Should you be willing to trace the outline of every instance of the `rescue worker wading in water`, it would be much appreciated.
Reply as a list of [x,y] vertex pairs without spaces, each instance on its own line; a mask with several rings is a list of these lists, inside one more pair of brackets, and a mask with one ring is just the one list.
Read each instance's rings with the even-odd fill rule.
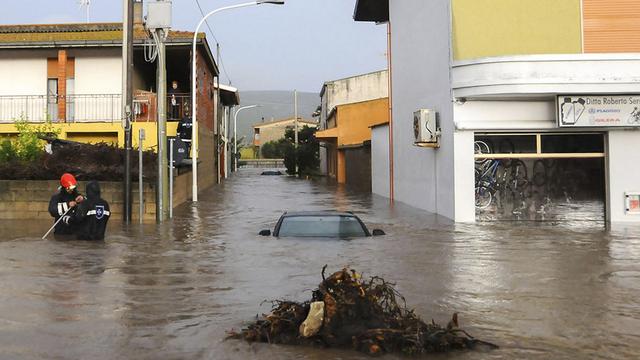
[[[75,178],[72,174],[66,173],[61,176],[59,191],[51,197],[48,210],[51,215],[55,219],[54,222],[58,221],[63,215],[72,216],[75,211],[74,207],[78,204],[84,202],[84,197],[77,192],[77,182]],[[56,226],[54,231],[54,235],[71,235],[75,233],[75,227],[62,219]]]
[[67,222],[75,226],[76,235],[78,240],[104,240],[104,236],[110,213],[110,208],[108,203],[100,197],[100,187],[97,181],[91,181],[86,186],[86,198],[77,208],[74,214]]

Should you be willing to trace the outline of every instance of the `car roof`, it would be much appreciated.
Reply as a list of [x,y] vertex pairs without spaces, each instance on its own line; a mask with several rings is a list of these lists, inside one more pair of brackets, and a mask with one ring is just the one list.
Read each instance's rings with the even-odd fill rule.
[[282,215],[283,217],[302,216],[339,216],[358,217],[350,211],[342,211],[344,212],[336,211],[297,211],[293,212],[286,212]]

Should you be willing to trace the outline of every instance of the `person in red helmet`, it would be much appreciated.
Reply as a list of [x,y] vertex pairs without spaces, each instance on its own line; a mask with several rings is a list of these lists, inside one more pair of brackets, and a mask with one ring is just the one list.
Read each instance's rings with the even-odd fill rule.
[[[75,178],[72,174],[66,173],[62,175],[60,182],[60,186],[57,193],[52,196],[50,201],[48,210],[52,217],[54,217],[54,222],[58,221],[61,217],[74,215],[76,205],[84,200],[84,197],[77,192],[77,182]],[[61,221],[55,226],[54,235],[70,235],[74,233],[74,226],[68,222]]]

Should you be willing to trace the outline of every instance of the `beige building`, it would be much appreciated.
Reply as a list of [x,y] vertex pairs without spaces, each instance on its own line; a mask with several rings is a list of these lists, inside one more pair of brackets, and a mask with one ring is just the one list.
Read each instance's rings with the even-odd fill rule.
[[[256,154],[260,155],[260,149],[262,145],[271,141],[276,141],[284,137],[285,133],[288,128],[294,128],[295,124],[295,119],[293,118],[282,119],[254,124],[253,127],[254,132],[253,139],[254,150]],[[299,130],[300,129],[305,126],[317,128],[318,124],[316,121],[305,119],[299,116],[298,121]]]

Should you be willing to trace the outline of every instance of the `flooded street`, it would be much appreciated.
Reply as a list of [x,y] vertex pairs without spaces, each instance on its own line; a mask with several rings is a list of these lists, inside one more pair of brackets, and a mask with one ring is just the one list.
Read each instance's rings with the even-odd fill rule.
[[[282,299],[306,300],[320,281],[320,270],[325,263],[331,272],[348,265],[368,275],[379,275],[393,282],[420,316],[445,324],[453,312],[460,312],[460,325],[476,337],[499,344],[501,349],[489,352],[460,352],[434,357],[450,359],[638,359],[640,349],[640,226],[606,228],[600,221],[556,224],[516,223],[511,222],[456,226],[447,220],[401,205],[390,208],[387,200],[320,183],[275,176],[258,176],[255,170],[245,169],[222,185],[207,191],[197,205],[185,204],[176,210],[174,220],[164,225],[133,225],[125,229],[113,221],[104,243],[45,240],[39,239],[51,224],[49,218],[37,223],[0,221],[0,359],[240,359],[367,359],[366,355],[344,350],[329,350],[224,341],[225,332],[269,310],[270,304],[260,305],[263,300]],[[271,228],[284,210],[328,210],[352,210],[371,228],[382,228],[388,235],[347,241],[279,239],[257,236],[258,230]]]

